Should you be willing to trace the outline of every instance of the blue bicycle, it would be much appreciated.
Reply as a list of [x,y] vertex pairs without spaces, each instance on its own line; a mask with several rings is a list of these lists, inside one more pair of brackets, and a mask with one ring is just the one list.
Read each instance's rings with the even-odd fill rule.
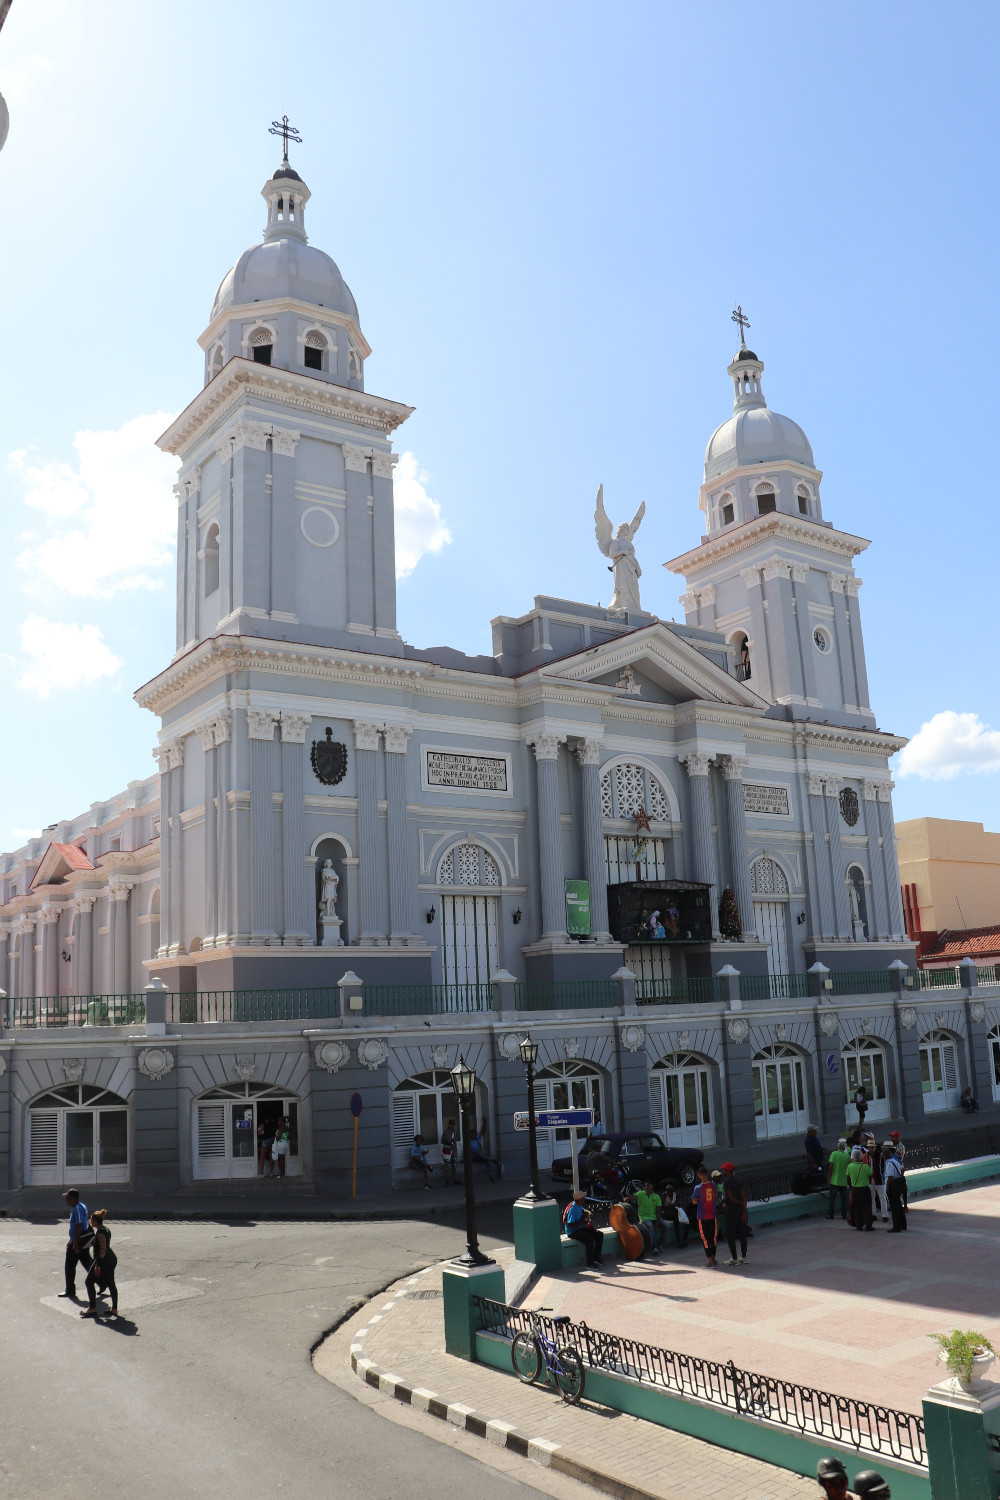
[[[584,1390],[585,1375],[583,1362],[578,1352],[572,1347],[559,1347],[543,1332],[539,1315],[531,1314],[534,1327],[534,1332],[521,1331],[514,1337],[511,1350],[512,1366],[522,1382],[530,1384],[538,1380],[543,1370],[568,1404],[579,1403]],[[556,1316],[549,1320],[555,1328],[566,1327],[571,1321],[568,1316]]]

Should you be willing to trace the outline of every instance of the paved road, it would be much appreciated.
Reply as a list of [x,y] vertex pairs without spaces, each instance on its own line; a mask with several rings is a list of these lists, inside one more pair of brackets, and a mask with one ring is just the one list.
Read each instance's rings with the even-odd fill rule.
[[[457,1215],[453,1221],[320,1224],[116,1223],[122,1320],[119,1324],[82,1321],[73,1305],[60,1301],[65,1229],[0,1219],[0,1493],[8,1500],[61,1500],[88,1490],[137,1500],[177,1500],[232,1495],[242,1500],[327,1497],[395,1500],[457,1494],[468,1498],[535,1495],[523,1485],[419,1434],[388,1423],[312,1372],[311,1347],[366,1297],[412,1270],[462,1249]],[[484,1209],[486,1229],[509,1226],[509,1209]]]

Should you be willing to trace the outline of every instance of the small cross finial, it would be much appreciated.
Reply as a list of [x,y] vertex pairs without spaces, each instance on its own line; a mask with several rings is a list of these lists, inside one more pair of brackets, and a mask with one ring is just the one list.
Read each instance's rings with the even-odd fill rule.
[[268,133],[283,136],[283,163],[288,164],[288,145],[290,140],[302,144],[302,139],[296,127],[289,124],[288,115],[283,115],[281,121],[273,120]]
[[739,303],[731,315],[731,320],[739,325],[741,348],[745,346],[745,339],[744,330],[750,328],[750,320],[743,312],[741,305]]

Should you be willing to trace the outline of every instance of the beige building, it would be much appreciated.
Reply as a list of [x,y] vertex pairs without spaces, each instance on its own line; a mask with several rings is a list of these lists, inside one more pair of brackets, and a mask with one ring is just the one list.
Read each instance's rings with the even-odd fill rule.
[[[921,956],[938,958],[939,939],[944,933],[976,935],[1000,925],[1000,833],[986,832],[982,823],[934,818],[919,818],[896,823],[900,876],[908,935],[921,940]],[[1000,930],[992,936],[991,947],[1000,942]],[[981,952],[981,942],[973,945]]]

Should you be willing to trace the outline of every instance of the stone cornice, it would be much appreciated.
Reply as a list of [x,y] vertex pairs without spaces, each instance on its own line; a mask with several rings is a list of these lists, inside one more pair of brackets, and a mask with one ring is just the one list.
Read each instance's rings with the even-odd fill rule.
[[736,528],[720,533],[697,547],[667,562],[663,566],[674,573],[687,577],[709,563],[737,555],[756,545],[764,538],[808,545],[848,561],[871,545],[869,540],[849,533],[827,528],[814,521],[781,512],[774,512],[768,515],[755,517]]
[[338,310],[323,307],[293,298],[278,298],[250,304],[238,304],[227,306],[212,321],[197,340],[204,352],[227,325],[233,321],[251,322],[257,319],[262,321],[283,312],[293,312],[309,323],[316,326],[327,324],[346,328],[363,359],[367,359],[372,351],[355,318]]
[[269,403],[279,402],[283,411],[293,410],[297,413],[339,418],[354,425],[374,430],[387,436],[413,413],[414,408],[366,393],[315,380],[307,375],[259,364],[237,355],[223,369],[192,401],[157,440],[159,449],[184,459],[196,444],[248,397]]

